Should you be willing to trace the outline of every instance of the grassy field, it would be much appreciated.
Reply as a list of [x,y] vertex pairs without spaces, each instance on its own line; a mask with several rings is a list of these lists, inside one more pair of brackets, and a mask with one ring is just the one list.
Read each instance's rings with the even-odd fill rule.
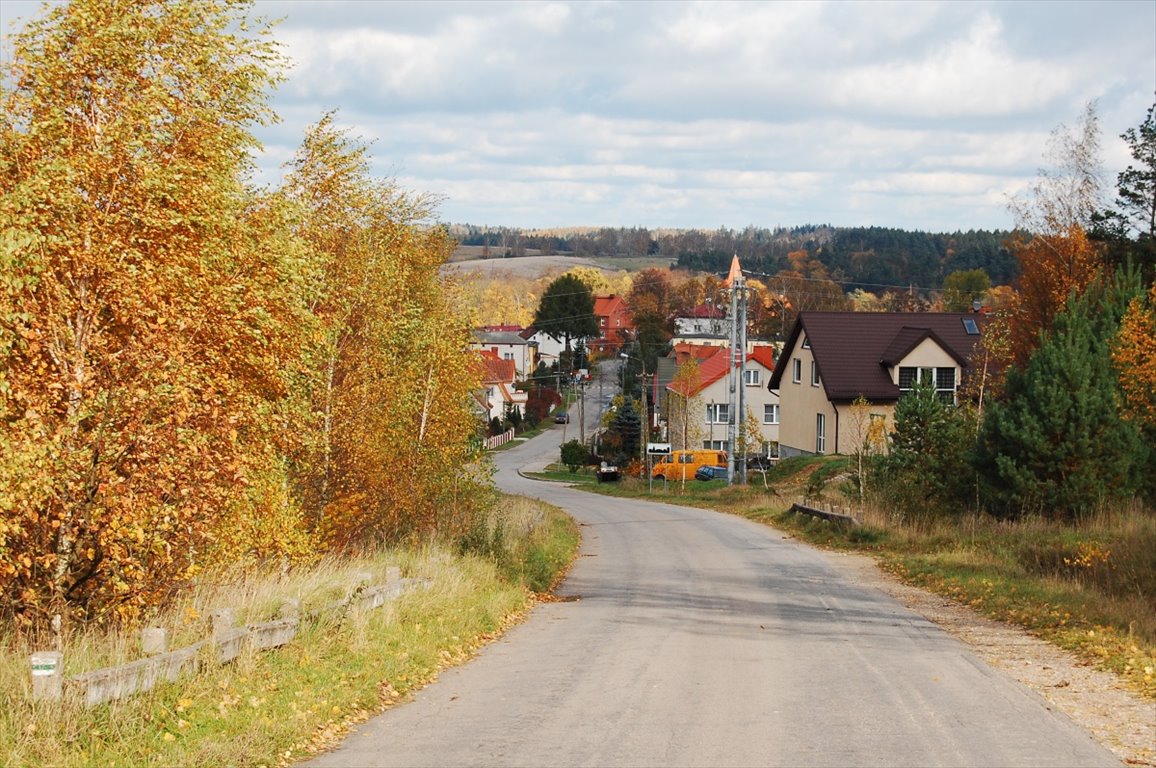
[[[748,487],[728,486],[722,481],[657,484],[651,493],[644,478],[625,478],[621,483],[585,484],[592,491],[612,495],[652,498],[741,515],[791,532],[796,537],[824,547],[857,551],[875,556],[882,566],[906,581],[970,605],[993,618],[1019,625],[1098,666],[1115,672],[1135,691],[1156,701],[1156,515],[1137,506],[1108,510],[1076,526],[1036,518],[1011,523],[977,515],[955,518],[903,519],[878,506],[861,505],[849,498],[844,474],[849,459],[816,457],[789,459],[767,473],[751,472]],[[854,527],[789,512],[791,504],[806,498],[812,503],[851,514],[862,524]],[[550,474],[556,479],[566,479],[565,473]]]
[[[228,584],[202,585],[188,601],[154,622],[169,629],[173,647],[207,636],[207,615],[214,606],[236,605],[240,622],[265,620],[285,596],[300,597],[305,611],[345,596],[364,572],[380,579],[389,565],[401,566],[403,576],[429,579],[430,589],[416,590],[377,610],[340,612],[303,623],[295,641],[277,650],[247,653],[228,665],[206,664],[200,673],[132,698],[88,708],[72,700],[50,704],[31,701],[28,655],[33,649],[21,638],[3,636],[0,684],[8,699],[0,710],[0,764],[7,766],[268,766],[291,763],[334,744],[352,726],[385,709],[435,678],[441,670],[469,659],[479,647],[521,619],[537,597],[559,579],[576,553],[580,537],[572,519],[537,501],[506,497],[492,515],[451,548],[383,551],[292,571],[248,574]],[[131,636],[95,634],[68,637],[63,648],[68,675],[136,658],[136,643]]]

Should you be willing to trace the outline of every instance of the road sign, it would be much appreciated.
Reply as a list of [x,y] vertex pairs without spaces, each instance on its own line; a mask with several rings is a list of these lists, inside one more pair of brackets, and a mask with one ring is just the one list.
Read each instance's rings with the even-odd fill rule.
[[647,443],[647,453],[650,455],[669,455],[671,452],[671,443]]

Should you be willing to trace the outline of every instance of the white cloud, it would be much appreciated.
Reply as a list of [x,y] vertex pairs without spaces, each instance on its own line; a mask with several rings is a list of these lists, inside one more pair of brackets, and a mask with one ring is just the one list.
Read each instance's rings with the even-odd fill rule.
[[[1098,98],[1109,179],[1131,160],[1117,134],[1140,122],[1156,90],[1156,4],[1148,2],[665,2],[448,2],[257,0],[256,12],[286,19],[274,32],[295,64],[273,102],[284,123],[262,130],[264,178],[274,182],[309,124],[336,107],[339,122],[370,143],[376,171],[415,191],[444,195],[441,214],[446,220],[533,227],[555,225],[729,226],[828,223],[947,229],[1010,227],[1005,196],[1033,179],[1052,128],[1075,120],[1087,99]],[[36,2],[3,0],[3,18],[36,13]]]

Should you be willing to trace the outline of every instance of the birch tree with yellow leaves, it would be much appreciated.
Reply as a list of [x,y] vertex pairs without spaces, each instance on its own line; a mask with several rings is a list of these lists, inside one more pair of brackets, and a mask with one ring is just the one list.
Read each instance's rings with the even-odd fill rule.
[[0,420],[3,483],[0,487],[0,611],[22,623],[37,623],[53,612],[93,619],[131,618],[143,607],[161,602],[210,559],[218,541],[218,522],[245,499],[247,481],[268,455],[250,447],[263,441],[262,407],[285,394],[283,370],[309,324],[294,296],[299,279],[277,210],[262,206],[243,184],[250,169],[251,126],[271,118],[265,95],[278,78],[281,60],[260,21],[250,34],[240,35],[247,3],[192,0],[76,0],[50,9],[14,37],[0,95]]
[[304,357],[304,397],[290,431],[299,437],[290,467],[312,526],[334,545],[347,547],[409,535],[451,532],[471,514],[479,497],[477,481],[467,470],[473,464],[470,392],[481,384],[468,352],[471,319],[457,311],[456,289],[438,275],[455,245],[443,228],[430,225],[434,200],[405,192],[370,175],[367,149],[336,126],[336,115],[328,114],[312,127],[291,166],[284,195],[303,212],[298,232],[307,245],[314,283],[309,305],[320,326]]

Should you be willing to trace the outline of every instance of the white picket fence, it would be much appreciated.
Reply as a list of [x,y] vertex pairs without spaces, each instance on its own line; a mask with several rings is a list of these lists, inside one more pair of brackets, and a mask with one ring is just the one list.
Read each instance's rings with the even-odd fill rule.
[[492,450],[497,447],[503,445],[513,439],[515,435],[515,430],[512,428],[501,434],[486,438],[485,441],[485,446],[487,450]]

